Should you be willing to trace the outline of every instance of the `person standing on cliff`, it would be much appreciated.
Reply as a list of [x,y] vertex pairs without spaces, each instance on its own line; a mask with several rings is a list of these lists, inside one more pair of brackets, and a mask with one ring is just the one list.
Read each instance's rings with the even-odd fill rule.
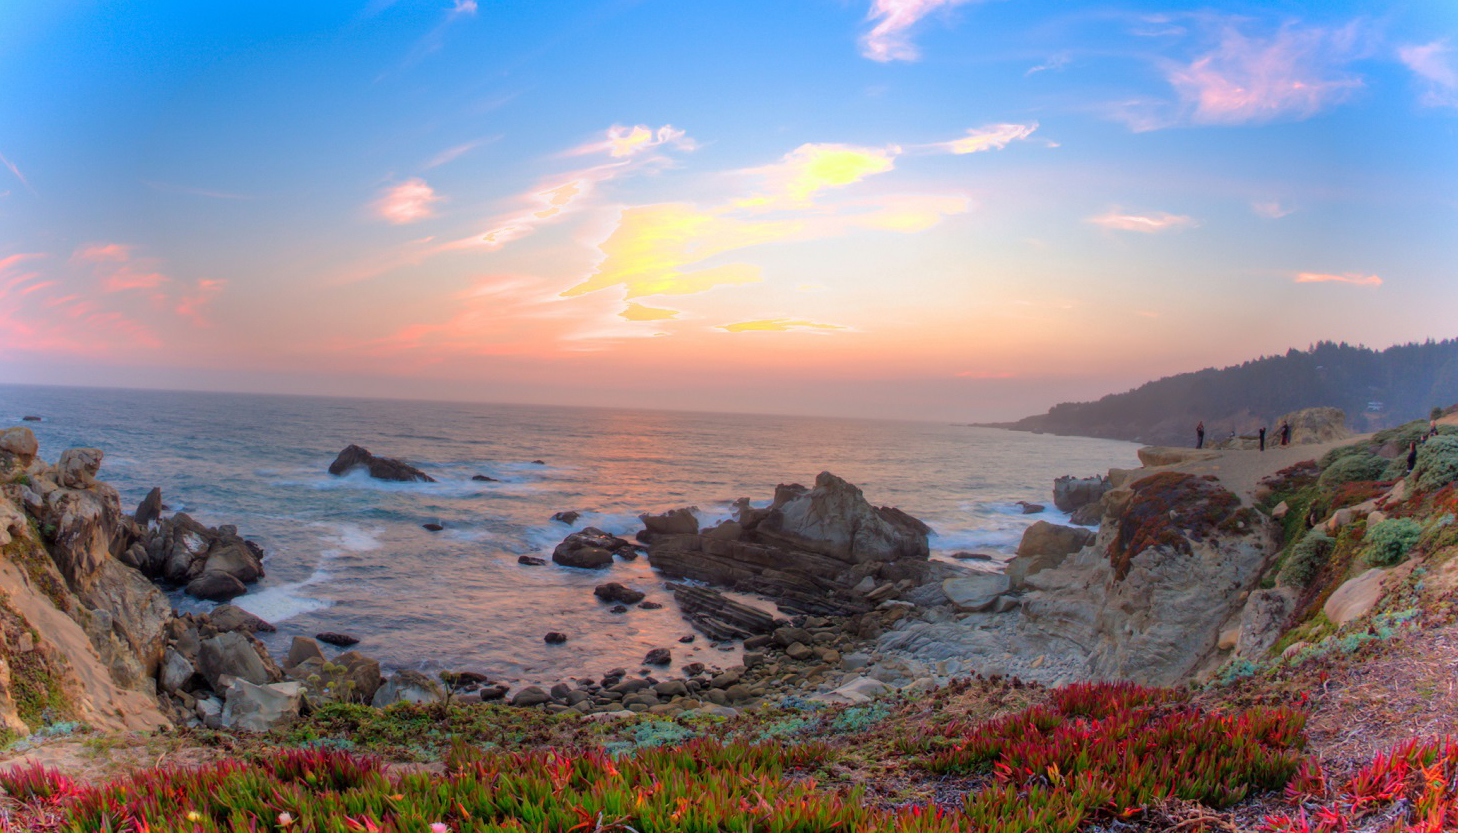
[[1283,448],[1289,445],[1291,430],[1289,423],[1283,422],[1280,427],[1280,444]]
[[1203,448],[1205,429],[1203,421],[1200,421],[1196,427],[1197,441],[1196,449],[1199,449]]
[[1409,451],[1406,459],[1407,471],[1410,473],[1415,466],[1418,451],[1417,449],[1418,441],[1411,441]]
[[1266,432],[1266,427],[1263,426],[1259,428],[1259,450],[1263,452],[1265,448]]

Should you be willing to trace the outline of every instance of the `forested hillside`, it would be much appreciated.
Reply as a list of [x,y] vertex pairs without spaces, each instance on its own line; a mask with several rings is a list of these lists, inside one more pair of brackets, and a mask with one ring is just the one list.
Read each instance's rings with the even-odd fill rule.
[[1155,380],[1125,393],[1108,395],[1094,402],[1056,404],[1047,414],[1029,417],[1002,427],[1059,434],[1104,437],[1158,444],[1182,444],[1193,441],[1195,423],[1203,420],[1212,439],[1234,432],[1248,433],[1290,412],[1306,407],[1335,406],[1345,411],[1353,431],[1375,430],[1427,415],[1433,407],[1458,403],[1458,339],[1398,345],[1379,351],[1343,343],[1321,342],[1306,350],[1291,349],[1283,355],[1268,356],[1221,369],[1210,368]]

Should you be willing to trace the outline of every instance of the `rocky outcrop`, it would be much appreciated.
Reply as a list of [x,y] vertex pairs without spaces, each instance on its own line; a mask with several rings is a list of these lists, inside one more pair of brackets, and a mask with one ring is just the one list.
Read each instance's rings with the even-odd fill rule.
[[190,595],[213,600],[226,600],[246,592],[246,585],[264,576],[263,551],[257,544],[241,537],[234,526],[207,527],[184,513],[178,513],[144,529],[142,546],[127,549],[125,557],[146,575],[173,584],[184,585]]
[[699,522],[696,515],[697,507],[683,507],[659,515],[643,514],[638,517],[645,527],[645,531],[650,535],[677,534],[697,534],[699,530]]
[[1174,447],[1151,446],[1138,449],[1136,453],[1142,465],[1147,468],[1152,468],[1213,459],[1220,457],[1220,452],[1211,450]]
[[433,478],[416,468],[395,458],[377,457],[361,446],[352,444],[345,447],[327,469],[331,475],[341,476],[359,467],[365,468],[371,477],[384,480],[408,482],[436,482]]
[[872,506],[858,488],[828,472],[821,472],[813,489],[793,484],[778,486],[770,507],[756,510],[741,500],[737,518],[699,534],[653,535],[649,547],[650,564],[665,574],[767,595],[787,611],[810,614],[851,615],[869,610],[876,604],[867,595],[885,584],[926,578],[929,527],[898,509]]
[[673,584],[674,597],[686,617],[700,630],[711,638],[719,640],[740,639],[773,632],[777,621],[769,613],[730,599],[709,588],[680,584]]
[[1097,502],[1111,487],[1109,478],[1105,476],[1078,478],[1071,476],[1063,476],[1055,479],[1053,492],[1055,504],[1060,511],[1071,513],[1084,506]]
[[629,559],[638,557],[636,547],[630,542],[593,527],[587,527],[582,530],[569,534],[554,550],[552,557],[553,562],[565,566],[596,569],[612,566],[614,554]]
[[1279,443],[1279,427],[1283,422],[1291,427],[1290,444],[1297,445],[1324,443],[1342,439],[1352,435],[1346,425],[1346,417],[1343,410],[1332,407],[1317,407],[1304,409],[1289,413],[1272,423],[1272,428],[1267,438],[1268,444]]
[[1105,522],[1093,544],[1070,556],[1060,565],[1027,576],[1018,635],[1040,650],[1087,657],[1086,676],[1167,685],[1184,679],[1215,654],[1220,628],[1238,609],[1244,593],[1253,588],[1276,549],[1272,529],[1258,513],[1240,507],[1239,498],[1210,480],[1170,471],[1134,481],[1129,497]]
[[1004,568],[1012,590],[1021,592],[1028,576],[1061,565],[1066,557],[1088,545],[1097,537],[1093,530],[1057,525],[1040,520],[1026,529],[1019,545],[1016,556]]

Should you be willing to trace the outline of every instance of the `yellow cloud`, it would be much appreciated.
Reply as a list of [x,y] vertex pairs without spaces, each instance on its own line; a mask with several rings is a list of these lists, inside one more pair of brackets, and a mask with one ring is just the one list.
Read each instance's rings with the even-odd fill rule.
[[800,319],[778,318],[747,321],[734,323],[720,326],[720,328],[729,332],[766,331],[813,330],[842,330],[847,328],[839,325],[821,323]]
[[786,198],[795,203],[804,203],[817,193],[827,188],[847,186],[873,175],[892,170],[900,149],[894,146],[884,149],[856,147],[842,144],[804,144],[787,154],[779,163],[753,170],[765,177],[776,193],[769,196],[762,195],[740,201],[741,206],[772,204]]
[[760,279],[758,267],[737,262],[694,271],[687,268],[719,253],[786,237],[790,223],[746,223],[681,203],[630,207],[623,211],[616,229],[599,247],[605,256],[591,277],[562,293],[563,297],[573,297],[621,284],[626,287],[625,299],[651,295],[679,295],[699,293],[718,285],[754,283]]
[[679,315],[679,311],[675,310],[649,307],[630,301],[619,315],[625,319],[632,321],[648,321],[673,319]]

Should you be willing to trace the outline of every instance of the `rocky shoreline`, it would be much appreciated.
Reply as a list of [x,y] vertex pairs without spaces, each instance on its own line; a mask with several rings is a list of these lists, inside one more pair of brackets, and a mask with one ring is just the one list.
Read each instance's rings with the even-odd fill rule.
[[[95,478],[103,456],[97,449],[69,449],[53,467],[37,458],[30,430],[16,426],[1,435],[7,540],[48,553],[56,606],[82,626],[98,662],[116,686],[153,697],[157,721],[258,731],[285,724],[322,702],[341,701],[384,707],[397,702],[492,702],[598,718],[631,714],[724,716],[787,696],[842,703],[862,702],[894,689],[915,693],[972,674],[1054,684],[1106,678],[1165,683],[1207,671],[1230,654],[1216,636],[1238,622],[1272,550],[1272,523],[1216,484],[1174,471],[1188,453],[1149,450],[1148,468],[1086,478],[1059,478],[1053,485],[1053,502],[1093,528],[1037,522],[1026,530],[1015,557],[1002,572],[972,556],[956,564],[930,559],[927,525],[894,507],[874,507],[854,485],[823,471],[811,487],[781,483],[767,508],[741,500],[734,518],[702,530],[691,506],[642,519],[635,542],[590,527],[568,533],[550,556],[559,565],[605,573],[594,600],[618,607],[662,605],[609,578],[613,564],[645,555],[695,632],[680,641],[709,640],[711,648],[742,651],[742,661],[722,667],[695,661],[675,667],[674,645],[655,647],[639,665],[542,685],[516,686],[470,668],[428,676],[412,669],[386,673],[378,661],[348,648],[349,634],[294,637],[286,656],[274,657],[255,635],[273,626],[227,603],[206,614],[175,614],[160,588],[179,587],[191,595],[227,602],[263,575],[263,552],[229,525],[208,528],[180,512],[166,517],[157,489],[129,517],[120,511],[115,490]],[[351,445],[330,473],[363,467],[378,477],[411,479],[412,466]],[[775,605],[768,611],[733,596],[750,593]],[[547,633],[547,642],[570,640],[571,634]],[[523,570],[545,560],[522,558]]]

